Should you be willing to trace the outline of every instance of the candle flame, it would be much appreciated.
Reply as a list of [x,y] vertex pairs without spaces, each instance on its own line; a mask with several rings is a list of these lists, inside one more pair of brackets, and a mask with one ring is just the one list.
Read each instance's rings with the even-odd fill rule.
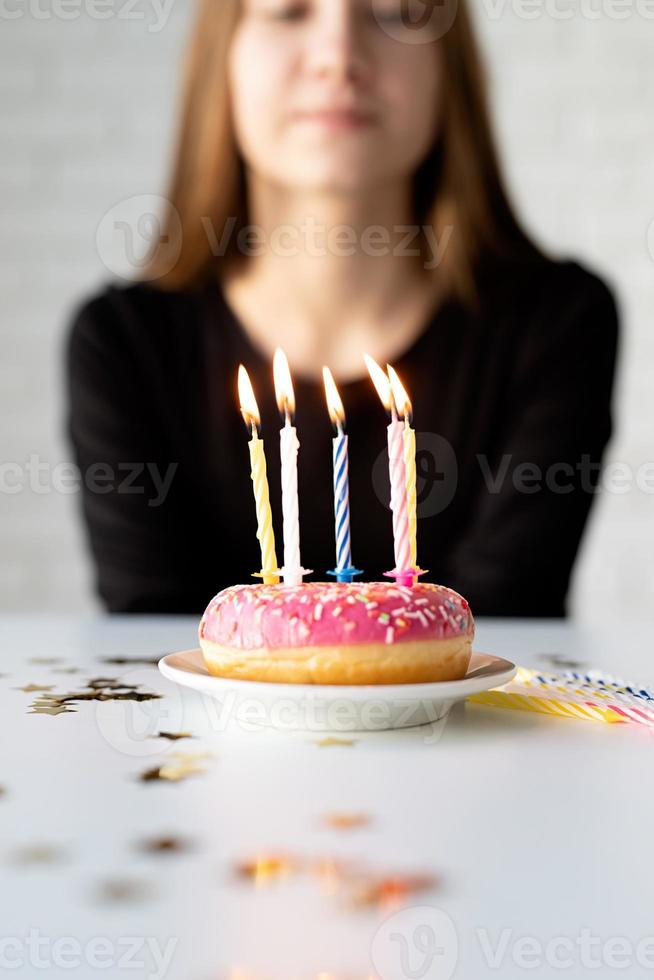
[[412,404],[408,394],[395,370],[392,366],[387,365],[387,370],[393,397],[397,409],[398,415],[410,420],[412,412]]
[[392,411],[394,407],[391,386],[387,375],[374,359],[367,354],[364,354],[364,359],[374,385],[381,400],[388,413]]
[[280,413],[286,416],[287,421],[292,417],[295,411],[295,397],[290,370],[287,358],[284,352],[281,348],[277,348],[274,355],[273,367],[274,381],[277,402]]
[[245,422],[249,429],[256,431],[260,424],[260,415],[253,389],[248,373],[244,366],[240,364],[238,372],[238,389],[241,412]]
[[331,372],[328,367],[323,367],[323,376],[327,405],[331,421],[334,426],[342,427],[345,420],[345,414],[343,404],[339,393]]

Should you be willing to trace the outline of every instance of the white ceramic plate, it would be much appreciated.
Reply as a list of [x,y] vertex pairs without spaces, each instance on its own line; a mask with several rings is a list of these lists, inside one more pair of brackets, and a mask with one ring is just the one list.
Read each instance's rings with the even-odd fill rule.
[[223,714],[245,723],[290,731],[336,732],[386,730],[428,724],[439,720],[445,716],[454,702],[507,683],[515,676],[516,666],[509,661],[486,653],[473,653],[466,677],[462,680],[421,684],[357,686],[284,684],[215,677],[208,672],[200,649],[168,654],[158,662],[161,673],[173,681],[222,701]]

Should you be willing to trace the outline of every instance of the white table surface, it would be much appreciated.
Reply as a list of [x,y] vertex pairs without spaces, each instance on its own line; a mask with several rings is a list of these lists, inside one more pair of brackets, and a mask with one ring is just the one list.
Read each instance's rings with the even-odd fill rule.
[[[654,968],[654,890],[650,852],[654,823],[652,781],[653,729],[567,720],[470,704],[458,705],[440,728],[353,735],[354,745],[320,746],[321,735],[254,730],[221,723],[215,704],[165,681],[153,665],[107,665],[104,658],[151,658],[197,645],[195,618],[125,617],[89,619],[4,617],[0,622],[0,844],[1,864],[0,972],[16,977],[165,977],[169,980],[251,980],[261,978],[338,980],[503,977],[646,977]],[[641,682],[654,681],[652,621],[594,630],[559,622],[479,620],[475,648],[527,665],[543,665],[552,652]],[[283,852],[310,863],[347,858],[373,874],[434,874],[439,883],[395,907],[351,907],[342,889],[331,895],[315,874],[303,872],[258,886],[234,872],[238,863]],[[161,701],[77,703],[75,713],[50,716],[28,712],[34,695],[16,689],[30,683],[55,686],[55,692],[79,690],[96,677],[118,678],[166,695]],[[138,776],[181,752],[210,752],[205,771],[180,782],[142,782]],[[149,854],[138,848],[144,838],[183,837],[190,847],[181,853]],[[368,825],[346,831],[326,827],[323,817],[332,812],[370,815]],[[150,736],[160,730],[193,732],[195,739],[172,742]],[[106,891],[129,885],[132,891],[121,902]],[[55,861],[38,860],[37,848],[53,848]],[[57,659],[55,664],[32,664],[33,657]]]

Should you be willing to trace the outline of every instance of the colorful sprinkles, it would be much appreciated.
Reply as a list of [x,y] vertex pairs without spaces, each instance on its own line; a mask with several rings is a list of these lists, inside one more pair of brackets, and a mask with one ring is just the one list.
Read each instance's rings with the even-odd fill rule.
[[249,649],[381,642],[389,644],[410,640],[441,639],[463,635],[474,635],[474,621],[466,600],[447,587],[429,583],[421,583],[412,588],[384,582],[357,583],[315,582],[297,586],[273,585],[236,585],[224,590],[212,599],[200,623],[199,637],[241,649]]

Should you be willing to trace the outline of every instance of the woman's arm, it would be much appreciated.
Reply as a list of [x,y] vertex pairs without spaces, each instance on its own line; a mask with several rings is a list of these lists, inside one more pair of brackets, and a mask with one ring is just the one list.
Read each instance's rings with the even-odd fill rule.
[[178,461],[172,458],[167,446],[164,420],[157,416],[156,402],[151,396],[150,377],[154,368],[141,323],[137,322],[132,304],[125,301],[125,291],[111,290],[84,306],[74,320],[65,354],[68,394],[68,433],[82,477],[83,512],[96,569],[98,592],[109,612],[198,612],[184,575],[180,552],[179,491]]
[[618,320],[613,298],[601,281],[589,275],[570,265],[576,286],[563,314],[551,314],[562,307],[556,296],[543,297],[542,314],[529,325],[517,361],[517,367],[506,394],[506,425],[492,459],[478,459],[489,483],[497,477],[497,485],[480,493],[469,530],[458,545],[447,571],[447,583],[467,597],[477,615],[541,617],[563,616],[571,571],[597,486],[602,455],[612,431],[611,403],[618,338]]

